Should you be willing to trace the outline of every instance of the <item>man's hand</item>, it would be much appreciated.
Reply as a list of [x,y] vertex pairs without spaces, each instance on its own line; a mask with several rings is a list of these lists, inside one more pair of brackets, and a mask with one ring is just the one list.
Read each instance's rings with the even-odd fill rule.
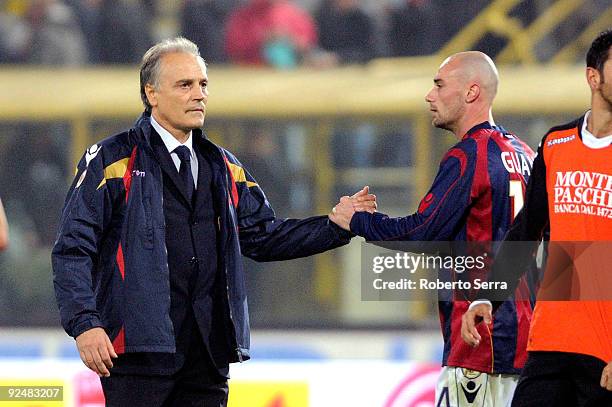
[[607,364],[607,365],[603,370],[600,382],[601,387],[602,387],[609,391],[612,391],[612,361]]
[[357,211],[366,211],[370,213],[375,212],[377,207],[376,196],[372,194],[369,194],[369,187],[367,186],[350,197],[346,196],[341,197],[340,202],[334,207],[329,215],[330,220],[345,230],[350,231],[350,222],[354,213]]
[[466,312],[462,317],[461,335],[463,340],[474,348],[480,344],[481,337],[476,328],[476,326],[482,319],[487,325],[491,324],[492,318],[492,306],[486,303],[481,303]]
[[100,376],[109,377],[110,373],[108,369],[112,368],[113,364],[111,358],[116,358],[118,357],[108,336],[103,328],[97,327],[88,330],[79,335],[76,339],[77,346],[81,359],[86,366]]
[[366,211],[370,213],[374,213],[377,208],[376,196],[373,194],[369,194],[369,186],[366,186],[350,197],[354,210],[358,212],[361,211]]
[[347,196],[342,196],[340,201],[332,210],[332,212],[328,215],[330,220],[335,223],[340,227],[350,232],[350,224],[352,217],[355,212],[351,198]]

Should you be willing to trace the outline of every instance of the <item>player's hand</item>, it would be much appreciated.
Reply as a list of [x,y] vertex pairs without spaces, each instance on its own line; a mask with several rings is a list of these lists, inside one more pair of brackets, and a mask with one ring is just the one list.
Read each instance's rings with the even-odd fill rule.
[[114,367],[111,358],[118,357],[108,336],[103,328],[97,327],[88,330],[77,336],[76,343],[81,359],[86,366],[100,376],[109,377],[111,372],[107,369]]
[[347,196],[343,196],[338,204],[333,208],[331,213],[328,215],[330,220],[345,230],[350,231],[350,222],[355,212],[351,198]]
[[370,213],[374,213],[377,208],[376,196],[373,194],[369,194],[369,186],[365,186],[365,187],[350,197],[355,211],[366,211]]
[[372,213],[377,210],[376,196],[372,194],[369,194],[369,187],[365,185],[365,187],[350,197],[346,196],[341,197],[340,202],[333,208],[331,213],[328,215],[331,221],[335,223],[343,229],[350,231],[350,222],[355,212],[360,211],[365,211]]
[[601,387],[602,387],[609,391],[612,391],[612,361],[607,364],[607,365],[603,370],[600,382]]
[[479,345],[481,337],[475,326],[483,320],[487,324],[491,324],[492,318],[492,308],[490,304],[482,303],[473,307],[472,309],[467,311],[462,317],[461,335],[463,340],[472,347],[475,347]]

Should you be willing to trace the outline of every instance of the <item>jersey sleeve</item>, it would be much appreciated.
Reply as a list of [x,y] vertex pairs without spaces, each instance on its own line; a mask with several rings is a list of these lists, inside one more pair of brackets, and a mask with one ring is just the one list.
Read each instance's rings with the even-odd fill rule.
[[463,224],[465,214],[470,203],[471,183],[471,174],[467,174],[467,154],[463,149],[456,147],[448,151],[440,165],[439,170],[430,189],[419,205],[417,212],[407,216],[393,218],[381,213],[357,212],[353,217],[350,224],[350,228],[352,232],[370,241],[408,240],[417,241],[449,240]]

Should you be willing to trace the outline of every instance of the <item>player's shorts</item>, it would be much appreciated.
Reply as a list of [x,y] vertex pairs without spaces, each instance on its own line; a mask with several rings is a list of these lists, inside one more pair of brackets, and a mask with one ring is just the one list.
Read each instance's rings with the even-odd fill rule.
[[510,407],[513,395],[518,382],[519,375],[499,374],[489,374],[463,368],[443,366],[436,387],[436,398],[435,407]]

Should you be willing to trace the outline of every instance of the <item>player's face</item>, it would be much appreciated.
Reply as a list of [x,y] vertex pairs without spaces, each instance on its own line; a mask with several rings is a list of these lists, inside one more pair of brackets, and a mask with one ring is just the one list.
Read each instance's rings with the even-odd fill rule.
[[158,85],[152,89],[149,95],[149,100],[152,106],[152,112],[157,121],[172,134],[179,133],[186,134],[194,129],[202,127],[204,122],[208,97],[208,80],[206,67],[202,58],[186,53],[177,52],[164,55],[161,62]]
[[425,98],[429,104],[432,117],[432,124],[436,127],[453,131],[454,126],[463,114],[464,109],[463,98],[463,83],[452,61],[445,61],[441,66],[434,78],[434,85]]
[[600,90],[602,98],[607,102],[609,107],[612,108],[612,48],[609,52],[609,56],[606,62],[604,63],[601,75]]

